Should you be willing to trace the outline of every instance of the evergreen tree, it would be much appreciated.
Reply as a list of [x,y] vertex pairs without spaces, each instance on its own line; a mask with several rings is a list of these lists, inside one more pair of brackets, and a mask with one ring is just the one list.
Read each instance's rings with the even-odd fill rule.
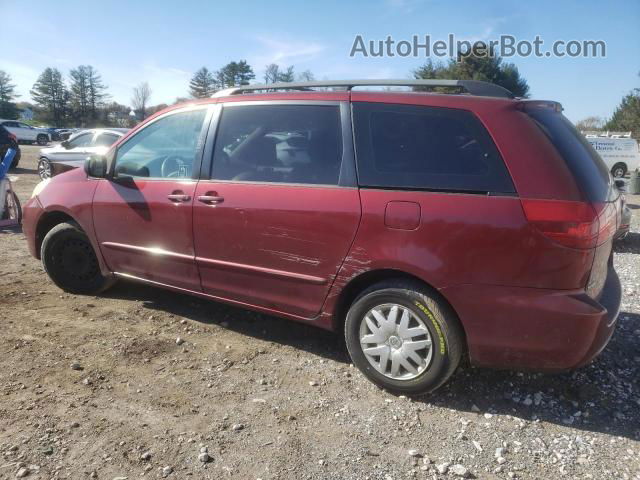
[[189,87],[191,96],[195,98],[208,98],[216,91],[216,81],[212,72],[211,72],[205,67],[203,67],[195,73],[190,82]]
[[41,111],[43,120],[56,126],[61,126],[64,121],[69,96],[67,91],[60,71],[54,68],[46,68],[33,86],[30,92],[32,98]]
[[14,102],[15,98],[19,96],[15,92],[15,85],[11,83],[12,81],[10,75],[0,69],[0,118],[7,119],[16,119],[19,115],[19,110]]

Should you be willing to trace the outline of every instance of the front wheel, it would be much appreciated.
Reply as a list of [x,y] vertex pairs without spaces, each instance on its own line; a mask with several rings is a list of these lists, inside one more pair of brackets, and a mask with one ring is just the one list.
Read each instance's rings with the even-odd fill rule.
[[443,384],[455,371],[460,361],[464,347],[464,336],[456,315],[442,300],[418,283],[403,281],[391,281],[378,284],[367,290],[355,300],[348,312],[345,324],[345,332],[347,348],[354,363],[371,381],[383,388],[402,393],[415,394],[433,391]]
[[50,161],[44,157],[39,160],[37,168],[39,176],[43,180],[51,178],[52,174],[52,169]]
[[111,286],[113,280],[102,275],[96,254],[90,241],[87,236],[78,225],[71,223],[61,223],[52,228],[46,235],[41,245],[41,257],[46,272],[56,285],[67,292],[79,294],[98,294]]
[[48,144],[49,143],[49,139],[47,135],[42,134],[38,134],[37,139],[36,138],[38,145],[43,146]]

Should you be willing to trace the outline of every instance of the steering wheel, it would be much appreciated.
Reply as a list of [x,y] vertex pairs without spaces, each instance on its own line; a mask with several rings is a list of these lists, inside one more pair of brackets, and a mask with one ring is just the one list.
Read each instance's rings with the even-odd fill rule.
[[185,163],[183,159],[179,156],[175,155],[169,155],[162,161],[161,168],[161,176],[164,178],[174,178],[180,176],[180,169]]

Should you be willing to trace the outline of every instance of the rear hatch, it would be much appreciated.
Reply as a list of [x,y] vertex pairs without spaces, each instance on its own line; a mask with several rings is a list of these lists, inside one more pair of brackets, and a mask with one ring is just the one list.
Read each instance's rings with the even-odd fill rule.
[[528,114],[545,134],[567,165],[583,195],[583,202],[569,201],[523,200],[523,206],[528,219],[548,236],[559,243],[572,248],[587,249],[595,249],[594,259],[586,290],[592,298],[599,299],[606,280],[609,267],[612,267],[612,244],[614,235],[621,222],[622,201],[621,196],[604,162],[585,138],[561,112],[563,108],[556,102],[525,101],[520,104],[523,111]]

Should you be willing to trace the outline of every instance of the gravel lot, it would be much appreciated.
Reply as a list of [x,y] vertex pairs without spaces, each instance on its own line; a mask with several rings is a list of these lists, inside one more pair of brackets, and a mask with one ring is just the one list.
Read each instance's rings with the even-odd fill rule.
[[[555,479],[559,478],[640,479],[640,195],[628,199],[636,214],[630,236],[616,247],[616,267],[623,281],[624,299],[617,331],[604,353],[591,365],[569,374],[551,375],[496,371],[464,367],[436,394],[413,398],[398,397],[377,389],[352,368],[340,337],[287,321],[144,286],[122,283],[99,298],[64,294],[48,280],[39,262],[30,257],[20,229],[0,231],[0,314],[3,333],[0,343],[0,478],[96,478],[112,480],[144,476],[153,478],[326,479],[483,478]],[[37,146],[25,146],[15,187],[24,203],[36,183]]]

